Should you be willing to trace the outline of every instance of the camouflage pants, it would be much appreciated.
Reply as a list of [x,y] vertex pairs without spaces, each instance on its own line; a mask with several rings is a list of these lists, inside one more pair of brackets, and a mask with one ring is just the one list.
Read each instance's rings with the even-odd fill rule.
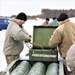
[[[7,65],[8,65],[14,60],[18,59],[19,57],[19,55],[6,55],[5,58],[6,56]],[[15,67],[15,64],[9,71],[10,74]]]

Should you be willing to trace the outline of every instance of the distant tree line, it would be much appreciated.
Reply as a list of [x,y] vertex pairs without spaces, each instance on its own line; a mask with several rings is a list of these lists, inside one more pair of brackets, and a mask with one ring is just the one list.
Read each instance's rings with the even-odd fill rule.
[[[56,18],[58,17],[60,13],[64,12],[68,14],[69,17],[75,17],[75,9],[66,10],[62,9],[64,10],[57,10],[59,9],[54,10],[50,9],[42,9],[41,12],[41,14],[33,15],[34,16],[27,15],[28,19],[34,19],[39,18],[44,19],[48,17],[49,18],[57,17]],[[16,17],[16,15],[12,15],[11,17]]]
[[43,14],[42,18],[46,18],[47,17],[51,18],[56,17],[57,18],[58,17],[60,13],[64,12],[68,14],[69,17],[75,17],[75,9],[66,10],[62,9],[64,10],[59,10],[55,9],[57,10],[46,9],[42,9],[41,13]]

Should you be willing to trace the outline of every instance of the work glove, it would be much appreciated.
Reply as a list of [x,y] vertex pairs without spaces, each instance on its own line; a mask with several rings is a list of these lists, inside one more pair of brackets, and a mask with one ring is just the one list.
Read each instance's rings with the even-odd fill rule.
[[24,42],[28,43],[26,42],[31,42],[31,40],[29,40]]
[[33,38],[31,37],[33,36],[29,35],[30,38]]

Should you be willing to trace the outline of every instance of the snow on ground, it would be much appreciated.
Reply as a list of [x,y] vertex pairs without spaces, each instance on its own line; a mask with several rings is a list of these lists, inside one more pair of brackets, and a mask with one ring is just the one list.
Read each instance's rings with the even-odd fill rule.
[[[3,46],[5,37],[6,30],[2,30],[1,32],[0,30],[0,71],[3,71],[7,66],[6,62],[5,57],[2,50],[3,50]],[[32,36],[33,34],[33,26],[36,25],[36,26],[41,25],[44,20],[40,19],[36,19],[38,20],[28,20],[24,25],[24,27],[28,33],[29,32]],[[29,59],[29,57],[26,57],[25,54],[27,54],[29,52],[29,48],[24,44],[24,49],[20,55],[20,59]],[[73,22],[75,22],[75,18],[71,18],[69,19]],[[32,46],[31,44],[30,46]],[[51,19],[51,21],[52,21],[52,20]]]
[[[5,36],[6,30],[2,30],[1,32],[0,30],[0,36],[1,34],[0,39],[0,71],[2,71],[7,67],[6,58],[5,60],[5,55],[3,53],[3,48]],[[24,44],[24,49],[20,55],[20,59],[29,59],[29,57],[27,56],[25,56],[29,51],[28,47],[25,45]]]
[[[6,30],[2,30],[1,32],[0,30],[0,71],[3,71],[7,66],[6,60],[4,55],[3,52],[3,48],[5,36]],[[41,21],[37,22],[36,20],[29,20],[23,25],[27,32],[32,35],[33,33],[33,26],[36,25],[40,25],[41,23]],[[27,44],[24,44],[24,48],[20,55],[20,59],[29,59],[29,57],[28,56],[24,56],[29,52],[29,48],[25,45]],[[29,46],[33,46],[31,45],[29,44]]]
[[7,65],[6,62],[5,57],[2,50],[3,50],[3,46],[5,37],[5,32],[7,31],[4,30],[2,31],[0,31],[0,71],[4,70]]

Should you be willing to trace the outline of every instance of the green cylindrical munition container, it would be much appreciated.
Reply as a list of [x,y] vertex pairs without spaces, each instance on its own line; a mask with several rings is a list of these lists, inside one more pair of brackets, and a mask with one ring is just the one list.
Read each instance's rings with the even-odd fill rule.
[[28,74],[29,75],[45,75],[45,69],[46,71],[45,66],[42,62],[38,62],[36,63],[35,63]]
[[10,75],[27,75],[27,74],[29,71],[31,67],[29,63],[30,62],[25,61],[22,61],[11,73]]
[[47,67],[46,75],[58,75],[58,64],[56,63],[53,63],[49,64],[48,69]]

